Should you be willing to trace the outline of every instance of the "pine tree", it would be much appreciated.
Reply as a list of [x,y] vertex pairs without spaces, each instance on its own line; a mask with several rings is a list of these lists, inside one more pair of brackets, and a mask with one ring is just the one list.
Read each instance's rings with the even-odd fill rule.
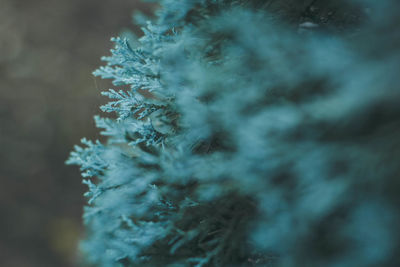
[[399,21],[395,14],[400,5],[395,2],[360,1],[230,0],[162,0],[155,19],[138,19],[143,25],[143,35],[136,44],[120,37],[111,40],[116,44],[111,56],[102,58],[107,64],[93,73],[126,89],[118,91],[111,89],[102,93],[112,101],[101,107],[102,111],[116,113],[116,119],[95,117],[96,124],[107,138],[107,144],[82,139],[83,147],[76,146],[67,163],[80,165],[84,183],[88,185],[88,204],[83,211],[87,235],[81,246],[88,260],[100,266],[387,266],[399,266],[399,198],[400,111],[399,107],[400,93],[398,80],[400,40],[395,26]]

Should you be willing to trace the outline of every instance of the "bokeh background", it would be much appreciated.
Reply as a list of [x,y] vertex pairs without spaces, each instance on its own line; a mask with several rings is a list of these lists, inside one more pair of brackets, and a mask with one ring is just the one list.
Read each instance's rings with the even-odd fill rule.
[[154,8],[135,0],[0,0],[0,266],[11,267],[82,266],[77,247],[77,243],[84,233],[81,220],[82,210],[85,200],[83,196],[87,186],[82,185],[79,170],[74,166],[65,166],[64,162],[74,144],[78,144],[81,137],[92,139],[100,138],[93,122],[93,115],[101,113],[99,105],[108,101],[99,93],[111,86],[109,82],[92,76],[92,71],[101,65],[100,57],[108,54],[112,44],[109,39],[128,29],[140,34],[140,30],[132,24],[132,14],[136,9],[148,14]]

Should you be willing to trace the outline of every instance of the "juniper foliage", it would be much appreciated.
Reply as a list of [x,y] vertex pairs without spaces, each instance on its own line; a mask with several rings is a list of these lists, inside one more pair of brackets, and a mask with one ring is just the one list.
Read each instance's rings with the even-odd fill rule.
[[83,140],[84,148],[77,146],[67,162],[81,166],[89,200],[84,212],[87,235],[81,246],[88,260],[100,266],[399,266],[399,214],[400,94],[398,78],[400,40],[396,26],[400,22],[395,13],[400,4],[388,1],[352,1],[196,0],[160,0],[156,19],[143,25],[144,34],[134,47],[127,39],[114,38],[115,47],[95,74],[127,89],[119,91],[111,90],[102,93],[112,101],[100,108],[104,111],[116,113],[116,119],[95,117],[96,124],[108,138],[105,144]]

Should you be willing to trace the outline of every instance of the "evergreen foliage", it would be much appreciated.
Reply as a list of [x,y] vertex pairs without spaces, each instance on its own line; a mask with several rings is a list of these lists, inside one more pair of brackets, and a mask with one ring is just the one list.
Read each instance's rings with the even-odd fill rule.
[[100,108],[104,111],[117,113],[117,119],[95,117],[96,124],[108,138],[106,144],[82,140],[84,148],[77,146],[66,163],[80,165],[89,190],[86,194],[90,202],[83,213],[88,237],[82,242],[82,249],[89,260],[99,266],[388,266],[399,266],[399,214],[400,94],[398,79],[400,39],[396,28],[399,21],[394,12],[400,4],[389,2],[234,0],[161,0],[156,19],[143,25],[144,34],[135,45],[122,38],[111,39],[115,44],[111,56],[102,58],[107,64],[93,73],[127,89],[119,91],[111,90],[102,93],[112,101]]

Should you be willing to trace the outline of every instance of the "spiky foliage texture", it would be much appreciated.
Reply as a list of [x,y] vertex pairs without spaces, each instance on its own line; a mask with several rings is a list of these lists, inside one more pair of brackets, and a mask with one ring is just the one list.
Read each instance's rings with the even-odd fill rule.
[[116,86],[123,86],[126,90],[104,92],[111,100],[101,110],[116,113],[117,119],[94,118],[108,140],[106,144],[84,140],[84,148],[77,146],[67,163],[80,165],[88,191],[89,204],[83,213],[88,236],[82,243],[82,249],[89,260],[101,266],[399,266],[399,213],[400,95],[398,73],[400,69],[398,22],[395,12],[400,5],[386,1],[364,2],[338,1],[161,0],[157,18],[143,26],[144,34],[134,46],[125,39],[114,38],[115,46],[110,57],[105,57],[106,65],[93,74],[113,81]]

